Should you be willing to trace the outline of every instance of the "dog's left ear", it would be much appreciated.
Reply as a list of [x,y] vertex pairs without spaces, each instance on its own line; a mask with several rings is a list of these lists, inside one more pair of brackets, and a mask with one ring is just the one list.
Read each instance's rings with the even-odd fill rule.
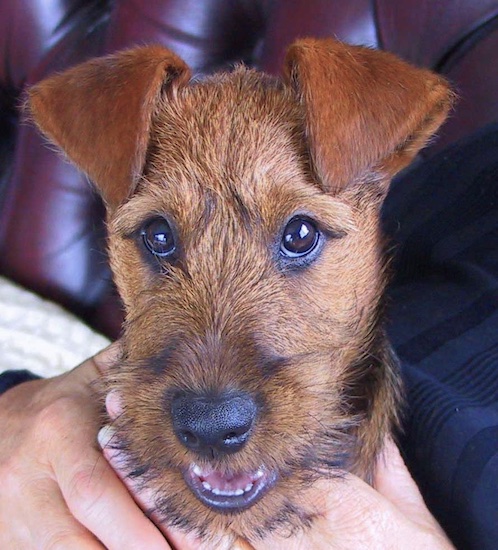
[[338,193],[352,183],[373,180],[387,182],[400,170],[408,164],[446,118],[454,97],[446,81],[430,71],[413,67],[389,53],[363,47],[347,45],[332,39],[304,39],[293,44],[288,51],[284,68],[286,77],[304,108],[311,155],[316,171],[326,189],[332,193]]
[[132,193],[144,166],[149,137],[152,115],[162,95],[173,96],[180,85],[187,83],[190,77],[190,72],[186,64],[172,52],[160,46],[146,46],[121,52],[110,56],[93,59],[42,81],[30,89],[27,105],[35,121],[43,133],[67,154],[70,159],[89,176],[98,188],[108,208],[113,209]]

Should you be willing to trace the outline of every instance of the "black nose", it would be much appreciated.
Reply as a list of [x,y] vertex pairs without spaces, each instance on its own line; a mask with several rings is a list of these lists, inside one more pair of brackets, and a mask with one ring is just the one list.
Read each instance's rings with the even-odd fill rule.
[[239,451],[247,441],[257,413],[257,407],[255,401],[246,393],[231,393],[225,396],[212,397],[184,395],[179,396],[173,399],[171,408],[173,424],[176,435],[185,447],[200,454],[211,456],[217,453],[231,454]]

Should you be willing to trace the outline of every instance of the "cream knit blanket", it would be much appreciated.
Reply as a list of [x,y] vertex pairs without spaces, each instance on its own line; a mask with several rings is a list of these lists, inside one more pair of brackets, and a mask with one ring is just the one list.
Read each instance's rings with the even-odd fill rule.
[[108,340],[101,335],[93,331],[74,316],[65,311],[60,307],[23,289],[0,276],[0,372],[11,369],[25,369],[44,377],[54,376],[71,369],[109,344]]

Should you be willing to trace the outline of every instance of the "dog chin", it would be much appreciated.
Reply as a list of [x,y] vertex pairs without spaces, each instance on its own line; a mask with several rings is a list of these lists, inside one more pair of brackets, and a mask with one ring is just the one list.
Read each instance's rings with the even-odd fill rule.
[[260,500],[274,485],[278,477],[276,472],[270,471],[263,466],[253,471],[229,473],[218,471],[209,467],[203,466],[193,463],[183,474],[186,483],[196,497],[204,504],[219,513],[228,514],[237,514],[247,509]]

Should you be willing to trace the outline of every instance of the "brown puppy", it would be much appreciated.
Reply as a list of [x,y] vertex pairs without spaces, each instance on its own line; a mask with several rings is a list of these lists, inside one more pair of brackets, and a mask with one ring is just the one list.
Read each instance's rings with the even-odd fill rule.
[[154,517],[208,537],[232,532],[250,541],[275,529],[293,529],[310,525],[314,512],[303,504],[302,494],[318,476],[331,476],[347,469],[369,481],[384,436],[396,425],[400,391],[399,374],[382,326],[386,263],[384,239],[379,228],[379,211],[392,176],[409,163],[446,117],[452,97],[443,78],[406,64],[390,54],[328,40],[307,40],[294,43],[287,55],[283,81],[242,67],[198,81],[190,81],[189,69],[176,55],[160,47],[144,47],[93,60],[42,82],[30,91],[30,107],[38,126],[95,182],[108,208],[110,255],[115,278],[126,308],[123,361],[108,377],[106,388],[119,391],[124,409],[114,428],[130,459],[130,467],[155,497]]

